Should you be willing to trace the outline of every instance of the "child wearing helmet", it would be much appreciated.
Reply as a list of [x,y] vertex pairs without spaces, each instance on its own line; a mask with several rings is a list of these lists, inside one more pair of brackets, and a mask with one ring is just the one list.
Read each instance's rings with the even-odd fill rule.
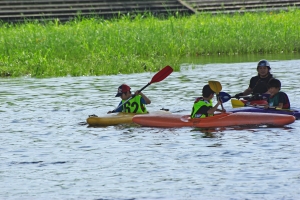
[[203,118],[211,116],[213,116],[215,111],[227,112],[226,111],[225,109],[220,110],[219,111],[218,106],[221,105],[221,101],[219,100],[215,106],[212,105],[212,98],[214,97],[214,93],[216,93],[208,86],[210,85],[205,85],[202,90],[202,94],[203,96],[196,99],[193,106],[191,114],[191,118]]
[[[119,97],[122,99],[117,108],[114,112],[118,112],[135,113],[146,113],[148,112],[145,105],[151,103],[151,101],[148,97],[138,90],[138,92],[137,90],[133,96],[131,93],[131,89],[128,85],[124,84],[123,84],[118,87],[118,91],[115,97]],[[112,111],[107,112],[110,113],[112,113]]]

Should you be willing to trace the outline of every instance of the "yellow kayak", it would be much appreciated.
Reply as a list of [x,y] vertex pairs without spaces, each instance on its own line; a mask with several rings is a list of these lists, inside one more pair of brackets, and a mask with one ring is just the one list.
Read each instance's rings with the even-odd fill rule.
[[[108,114],[101,116],[92,115],[88,117],[86,121],[91,126],[109,126],[121,124],[128,124],[133,123],[132,118],[136,115],[148,115],[146,114],[127,113],[119,112],[121,113],[114,113]],[[156,111],[150,113],[152,114],[171,114],[171,112],[163,110],[159,110],[161,111]]]

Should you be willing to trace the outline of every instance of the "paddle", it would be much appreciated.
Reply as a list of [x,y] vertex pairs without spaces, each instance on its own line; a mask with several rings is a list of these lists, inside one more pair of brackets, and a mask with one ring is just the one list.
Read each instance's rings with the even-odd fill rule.
[[222,100],[219,96],[220,91],[222,90],[222,86],[220,82],[216,81],[209,81],[208,84],[209,82],[209,87],[216,93],[217,99],[218,100],[220,100],[221,102],[221,106],[224,111],[223,103],[222,105],[222,101]]
[[[172,67],[168,66],[166,66],[154,75],[149,83],[139,90],[140,92],[153,83],[159,82],[163,80],[170,75],[173,71]],[[112,113],[116,112],[116,110],[123,106],[126,103],[131,99],[135,97],[135,94],[132,95],[132,96],[123,103],[116,108],[112,111],[110,112]]]
[[[224,103],[228,101],[232,98],[236,98],[234,97],[232,97],[232,96],[225,92],[220,92],[219,95],[223,103]],[[249,97],[249,98],[252,96],[241,96],[239,97],[244,98]]]
[[236,99],[231,99],[231,103],[233,108],[242,107],[246,106],[245,103],[240,100]]
[[[236,98],[234,97],[233,97],[227,93],[225,92],[220,92],[220,95],[219,93],[221,100],[222,98],[223,103],[227,102],[228,101],[232,98]],[[258,96],[262,98],[262,100],[266,100],[268,99],[270,95],[268,94],[262,94]],[[235,100],[237,99],[233,100],[236,102],[242,106],[243,106],[242,104],[243,102],[239,100]],[[249,96],[249,95],[247,96],[239,96],[242,98],[250,98],[254,96]],[[240,103],[237,102],[239,101]]]

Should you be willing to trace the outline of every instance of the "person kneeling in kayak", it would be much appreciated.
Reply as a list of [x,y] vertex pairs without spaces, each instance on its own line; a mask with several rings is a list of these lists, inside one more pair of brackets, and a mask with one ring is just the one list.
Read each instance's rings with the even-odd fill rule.
[[[118,87],[118,91],[115,97],[119,97],[123,100],[119,103],[118,107],[114,112],[136,113],[142,114],[140,113],[148,113],[148,112],[145,105],[151,103],[151,101],[148,97],[138,90],[138,92],[137,90],[133,96],[131,93],[131,89],[128,85],[124,84],[122,84],[122,85]],[[112,111],[107,112],[110,113],[112,113]]]
[[221,101],[219,99],[215,106],[212,105],[212,99],[214,96],[214,91],[208,86],[210,85],[205,85],[202,90],[202,94],[203,96],[196,99],[193,106],[191,114],[191,118],[203,118],[211,116],[213,116],[215,111],[227,112],[225,111],[227,110],[223,109],[222,110],[218,109],[218,106],[221,105]]
[[268,83],[268,93],[270,93],[270,96],[268,100],[268,104],[263,108],[266,108],[273,107],[281,109],[290,109],[290,104],[288,96],[285,92],[281,92],[281,84],[280,80],[273,78]]

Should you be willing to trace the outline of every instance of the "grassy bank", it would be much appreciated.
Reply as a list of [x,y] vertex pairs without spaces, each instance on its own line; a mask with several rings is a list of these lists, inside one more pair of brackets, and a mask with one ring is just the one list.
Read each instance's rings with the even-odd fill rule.
[[13,25],[4,23],[0,24],[0,76],[10,76],[14,77],[28,75],[35,77],[98,75],[124,73],[131,73],[147,71],[157,71],[166,65],[171,65],[175,70],[179,70],[179,60],[183,57],[205,56],[222,54],[233,55],[263,53],[300,52],[300,9],[292,9],[287,12],[283,11],[279,13],[252,13],[229,15],[224,14],[212,15],[206,13],[190,16],[169,17],[168,19],[158,19],[148,14],[138,16],[133,19],[127,15],[119,19],[105,20],[93,18],[87,19],[80,19],[64,24],[54,21],[45,23],[27,22],[23,24]]

